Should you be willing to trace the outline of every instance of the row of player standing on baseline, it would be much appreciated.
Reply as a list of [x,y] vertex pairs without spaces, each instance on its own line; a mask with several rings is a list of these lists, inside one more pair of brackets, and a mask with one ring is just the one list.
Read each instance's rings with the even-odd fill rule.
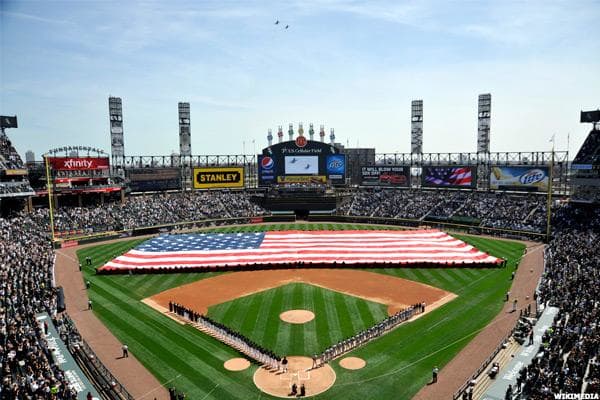
[[205,329],[211,332],[218,340],[227,344],[237,349],[244,354],[261,363],[273,369],[279,369],[280,363],[282,359],[270,350],[262,347],[240,333],[193,310],[174,302],[169,302],[169,311],[200,325]]
[[353,350],[358,347],[368,342],[381,336],[401,323],[409,319],[416,314],[425,312],[425,302],[414,304],[397,312],[371,327],[366,329],[347,339],[341,341],[327,348],[324,352],[319,355],[314,355],[312,359],[312,369],[317,368],[341,355]]

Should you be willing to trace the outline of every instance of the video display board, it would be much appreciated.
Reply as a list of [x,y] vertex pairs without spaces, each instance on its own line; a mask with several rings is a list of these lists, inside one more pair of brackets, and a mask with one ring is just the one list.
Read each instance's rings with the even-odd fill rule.
[[319,172],[319,156],[285,156],[285,175],[317,175]]
[[366,186],[385,186],[408,187],[410,183],[410,168],[406,166],[379,166],[361,166],[361,185]]
[[549,183],[549,171],[548,167],[518,166],[494,166],[491,168],[490,181],[490,189],[499,190],[534,191],[547,192]]
[[197,167],[193,169],[193,185],[194,189],[226,188],[244,188],[244,167]]
[[141,168],[139,169],[130,169],[126,171],[126,175],[129,180],[129,187],[131,191],[136,192],[154,191],[175,190],[181,189],[181,172],[179,168]]
[[258,157],[258,180],[259,186],[268,186],[277,184],[298,183],[323,183],[330,182],[335,185],[344,184],[346,175],[346,156],[340,153],[338,149],[326,143],[308,140],[303,136],[299,136],[294,140],[275,144],[264,149]]
[[428,187],[468,188],[474,188],[477,182],[476,175],[476,168],[471,166],[423,166],[422,181],[422,185]]

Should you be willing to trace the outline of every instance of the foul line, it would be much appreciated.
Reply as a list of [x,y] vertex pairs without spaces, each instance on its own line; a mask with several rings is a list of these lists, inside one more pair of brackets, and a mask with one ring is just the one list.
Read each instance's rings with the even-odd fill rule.
[[216,386],[203,397],[202,400],[206,399],[218,386],[219,388],[219,384],[216,385]]
[[158,389],[158,388],[166,386],[166,385],[182,376],[180,374],[162,384],[161,384],[150,390],[150,391],[139,397],[139,399],[141,399],[147,396],[151,393]]

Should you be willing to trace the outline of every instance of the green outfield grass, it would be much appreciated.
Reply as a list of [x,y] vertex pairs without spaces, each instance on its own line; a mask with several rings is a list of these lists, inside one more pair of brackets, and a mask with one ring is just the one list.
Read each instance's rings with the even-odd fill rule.
[[[459,294],[457,299],[430,313],[353,352],[352,355],[364,358],[368,364],[363,370],[351,371],[340,368],[336,361],[331,364],[337,374],[336,384],[317,399],[409,399],[429,380],[432,365],[443,366],[501,311],[505,292],[510,288],[510,276],[525,247],[519,243],[469,236],[453,235],[491,254],[508,259],[508,267],[501,269],[447,268],[425,269],[376,269],[372,271],[422,282]],[[119,339],[128,344],[131,350],[161,382],[172,382],[177,388],[186,392],[188,399],[233,399],[270,398],[255,387],[252,381],[255,366],[243,372],[228,372],[221,367],[225,360],[237,356],[236,352],[190,327],[181,326],[138,301],[169,288],[217,275],[213,273],[156,274],[150,275],[94,275],[93,268],[84,268],[84,277],[92,282],[90,296],[94,302],[94,312]],[[209,313],[230,325],[275,343],[275,350],[308,355],[352,331],[360,330],[362,326],[382,317],[380,305],[307,285],[298,284],[285,286],[249,296],[246,303],[241,299],[211,307]],[[327,316],[313,332],[303,333],[290,328],[288,333],[278,334],[278,310],[284,305],[306,304],[312,302],[329,309]],[[79,260],[91,255],[95,268],[138,244],[140,239],[86,248],[78,251]],[[382,229],[365,225],[309,224],[253,225],[232,228],[222,227],[213,231],[245,231],[297,229]],[[360,315],[348,322],[349,315]]]

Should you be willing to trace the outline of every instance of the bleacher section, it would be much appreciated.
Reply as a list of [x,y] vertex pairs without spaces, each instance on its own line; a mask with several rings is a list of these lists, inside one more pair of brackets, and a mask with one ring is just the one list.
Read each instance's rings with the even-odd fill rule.
[[573,176],[571,180],[573,187],[573,191],[572,200],[576,201],[596,203],[600,202],[600,130],[591,130],[572,163]]
[[27,170],[21,158],[6,134],[0,132],[0,198],[6,198],[28,196],[34,195],[34,191],[31,187],[27,178]]

